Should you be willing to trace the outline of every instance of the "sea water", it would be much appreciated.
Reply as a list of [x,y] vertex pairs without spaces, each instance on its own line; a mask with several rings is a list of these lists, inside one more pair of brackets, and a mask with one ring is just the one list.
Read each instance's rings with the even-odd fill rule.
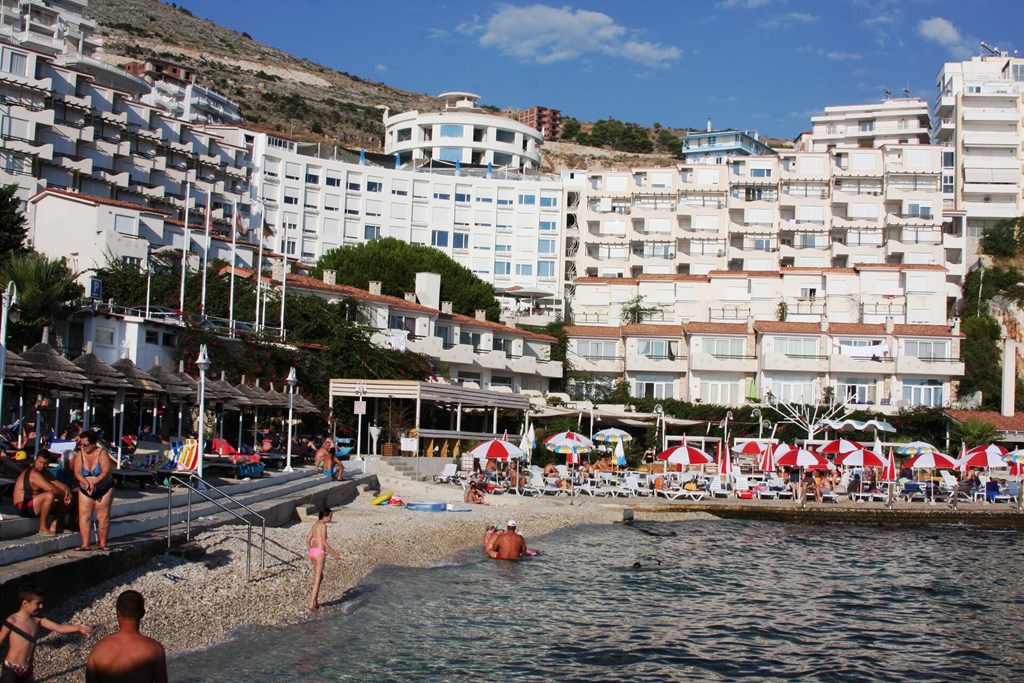
[[247,630],[230,642],[170,659],[172,681],[616,681],[759,681],[782,680],[855,681],[1021,680],[1024,675],[1024,552],[1019,534],[962,527],[890,528],[791,525],[748,521],[681,521],[627,525],[582,525],[536,539],[521,529],[540,556],[518,563],[490,561],[478,549],[431,569],[378,568],[356,589],[308,622],[281,628]]

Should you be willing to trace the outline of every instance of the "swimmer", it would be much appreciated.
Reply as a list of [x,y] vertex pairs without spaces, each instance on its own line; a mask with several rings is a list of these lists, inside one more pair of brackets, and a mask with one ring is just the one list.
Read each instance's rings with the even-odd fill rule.
[[523,556],[530,554],[526,546],[525,538],[517,532],[517,526],[514,518],[507,521],[507,532],[497,534],[492,543],[491,549],[487,555],[493,559],[518,560]]
[[314,574],[309,608],[312,612],[320,608],[318,598],[327,552],[331,553],[334,558],[340,560],[340,554],[330,546],[327,540],[327,529],[326,524],[333,520],[333,511],[329,508],[325,508],[320,511],[318,520],[314,522],[307,537],[306,542],[310,559],[313,566]]

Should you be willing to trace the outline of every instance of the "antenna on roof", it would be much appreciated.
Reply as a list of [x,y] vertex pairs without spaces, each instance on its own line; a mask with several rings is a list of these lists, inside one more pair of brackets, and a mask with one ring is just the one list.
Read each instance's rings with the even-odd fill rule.
[[995,56],[1002,56],[998,48],[998,47],[993,48],[983,41],[979,43],[981,48],[987,51],[990,55]]
[[902,92],[905,97],[910,97],[910,92],[909,88],[904,88],[903,87]]
[[887,89],[883,89],[884,98],[887,100],[892,98],[892,93],[891,91]]

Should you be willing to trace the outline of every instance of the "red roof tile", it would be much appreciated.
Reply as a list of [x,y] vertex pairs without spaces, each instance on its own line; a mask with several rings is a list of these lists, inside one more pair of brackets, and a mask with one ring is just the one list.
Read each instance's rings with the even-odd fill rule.
[[961,337],[964,335],[954,335],[946,325],[903,324],[898,324],[894,326],[894,334],[897,336],[916,336]]
[[961,425],[970,418],[991,424],[998,430],[1004,432],[1024,432],[1024,414],[1017,414],[1007,417],[996,411],[979,411],[946,409],[942,413]]
[[558,340],[553,337],[523,329],[509,326],[502,323],[487,320],[481,321],[473,317],[466,316],[461,314],[453,314],[441,313],[437,316],[439,320],[451,320],[458,323],[461,326],[479,327],[489,329],[493,332],[499,332],[505,335],[511,336],[515,336],[554,343]]
[[148,206],[134,203],[115,200],[53,188],[45,188],[29,199],[30,202],[37,202],[48,195],[53,195],[60,196],[89,203],[137,210],[141,212],[164,215],[174,215],[170,212],[152,208]]
[[608,326],[564,326],[563,331],[567,337],[582,337],[605,338],[619,338],[621,335],[621,328]]

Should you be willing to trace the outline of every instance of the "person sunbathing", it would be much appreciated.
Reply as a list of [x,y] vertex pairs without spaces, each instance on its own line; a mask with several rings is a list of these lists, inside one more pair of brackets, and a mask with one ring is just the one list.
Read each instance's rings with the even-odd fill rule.
[[556,465],[552,463],[548,463],[545,467],[543,471],[543,476],[547,478],[548,477],[560,477],[560,474],[558,470]]
[[484,493],[476,482],[471,482],[467,488],[464,495],[464,502],[471,504],[478,504],[485,505]]

